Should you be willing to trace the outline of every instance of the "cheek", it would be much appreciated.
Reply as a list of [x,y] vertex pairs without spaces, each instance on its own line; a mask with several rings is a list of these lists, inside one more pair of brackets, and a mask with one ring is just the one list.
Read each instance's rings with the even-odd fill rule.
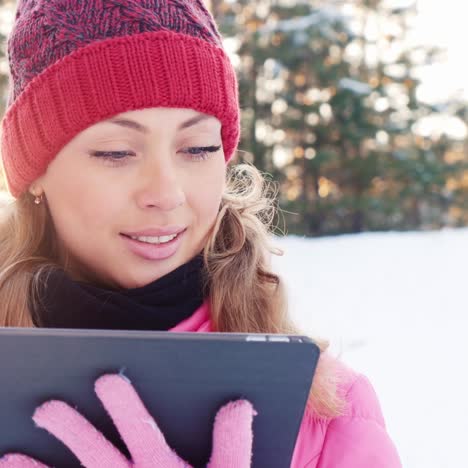
[[60,236],[65,243],[72,242],[86,244],[91,239],[95,239],[108,232],[113,220],[115,220],[118,208],[123,206],[118,193],[113,193],[112,188],[102,183],[102,178],[98,180],[91,176],[88,171],[81,170],[79,167],[65,168],[58,166],[49,173],[45,189],[49,207],[56,228]]
[[197,216],[200,222],[209,227],[213,224],[216,218],[221,200],[221,194],[217,192],[213,192],[210,197],[210,194],[206,192],[202,192],[197,195],[195,200],[191,205],[196,207]]
[[208,172],[199,177],[192,186],[190,191],[189,200],[191,207],[196,213],[199,223],[203,224],[207,230],[215,221],[218,212],[225,186],[225,173],[224,166],[221,167],[217,167],[215,171]]

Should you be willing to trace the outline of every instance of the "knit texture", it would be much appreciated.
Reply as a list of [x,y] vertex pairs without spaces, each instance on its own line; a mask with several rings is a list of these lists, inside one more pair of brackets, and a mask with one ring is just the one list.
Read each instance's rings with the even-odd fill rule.
[[[37,426],[46,430],[66,445],[85,468],[144,468],[148,467],[161,468],[191,468],[193,467],[177,455],[166,442],[164,435],[140,398],[132,384],[125,376],[118,374],[107,374],[100,377],[95,384],[95,391],[117,429],[131,456],[131,461],[126,459],[120,451],[111,443],[80,413],[63,401],[51,400],[44,403],[35,410],[33,419]],[[217,413],[214,420],[212,453],[207,468],[246,468],[251,466],[253,438],[252,428],[253,418],[257,414],[252,405],[247,400],[236,400],[225,404]],[[45,465],[21,454],[12,453],[0,458],[0,468],[50,468]]]
[[112,288],[90,284],[72,279],[68,273],[61,269],[52,269],[45,280],[38,285],[37,292],[30,304],[34,325],[47,328],[137,330],[168,330],[191,316],[202,305],[204,298],[205,273],[203,256],[199,254],[174,270],[141,287],[131,288]]
[[237,79],[232,65],[222,46],[221,37],[210,14],[200,0],[20,0],[13,29],[8,39],[8,56],[10,68],[10,90],[7,110],[2,121],[1,152],[8,185],[12,195],[18,196],[40,175],[62,147],[78,133],[93,124],[123,112],[151,107],[169,107],[188,108],[215,116],[221,121],[223,145],[226,161],[232,157],[239,140],[239,112]]

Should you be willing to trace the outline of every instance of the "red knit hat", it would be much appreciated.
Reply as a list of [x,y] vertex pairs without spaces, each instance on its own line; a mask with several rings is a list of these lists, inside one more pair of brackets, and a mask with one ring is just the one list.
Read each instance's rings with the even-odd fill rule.
[[1,150],[4,168],[10,192],[17,197],[26,190],[32,182],[44,173],[49,163],[67,142],[88,126],[123,112],[151,107],[166,107],[189,108],[217,117],[222,122],[222,139],[226,160],[230,159],[239,143],[239,121],[238,86],[234,69],[222,46],[221,38],[212,17],[200,0],[19,0],[14,27],[8,39],[8,51],[11,79],[8,107],[2,121]]

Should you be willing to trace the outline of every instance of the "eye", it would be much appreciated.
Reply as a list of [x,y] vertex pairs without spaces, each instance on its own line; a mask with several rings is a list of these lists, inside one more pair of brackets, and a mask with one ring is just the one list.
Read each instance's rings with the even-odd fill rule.
[[112,159],[119,160],[131,155],[134,155],[134,153],[129,151],[96,151],[91,153],[92,156]]
[[221,145],[216,146],[196,147],[189,147],[183,150],[182,152],[189,155],[189,159],[193,161],[200,161],[208,159],[211,155],[211,154],[216,152],[221,149]]
[[[218,145],[219,146],[191,147],[186,148],[180,151],[188,156],[189,160],[196,162],[206,160],[214,153],[220,150],[222,146]],[[130,151],[94,151],[89,154],[93,157],[101,158],[113,164],[118,164],[124,162],[125,159],[135,156],[135,153]]]
[[135,156],[135,153],[130,151],[95,151],[90,153],[90,156],[102,159],[107,163],[114,165],[118,165],[124,163],[126,159]]

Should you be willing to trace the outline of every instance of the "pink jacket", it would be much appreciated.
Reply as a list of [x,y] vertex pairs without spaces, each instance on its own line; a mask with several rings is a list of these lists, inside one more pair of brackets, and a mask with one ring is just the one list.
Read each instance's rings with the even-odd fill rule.
[[[377,396],[369,380],[363,375],[355,372],[343,364],[339,364],[345,382],[340,390],[345,398],[347,409],[345,415],[330,420],[317,417],[307,410],[303,418],[293,456],[291,468],[398,468],[402,466],[394,444],[386,432],[385,423]],[[206,302],[190,317],[176,326],[170,331],[211,332],[209,307]]]

